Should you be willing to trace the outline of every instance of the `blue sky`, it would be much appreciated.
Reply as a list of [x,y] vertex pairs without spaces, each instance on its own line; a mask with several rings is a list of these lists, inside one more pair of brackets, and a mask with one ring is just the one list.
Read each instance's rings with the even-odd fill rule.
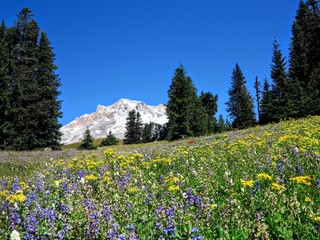
[[63,118],[59,121],[64,125],[83,114],[94,112],[98,104],[109,105],[122,98],[140,100],[150,105],[154,105],[168,102],[167,93],[175,69],[182,63],[199,91],[209,91],[218,95],[218,114],[226,115],[226,106],[232,71],[237,62],[246,77],[248,90],[254,95],[253,84],[256,76],[262,81],[266,76],[270,82],[270,67],[272,55],[272,44],[275,36],[281,45],[284,56],[288,56],[288,51],[291,35],[291,26],[295,16],[299,0],[233,0],[225,1],[203,0],[78,0],[0,0],[0,20],[4,19],[7,25],[12,26],[19,11],[26,6],[33,10],[34,17],[42,30],[46,31],[56,54],[56,63],[62,84],[61,91]]

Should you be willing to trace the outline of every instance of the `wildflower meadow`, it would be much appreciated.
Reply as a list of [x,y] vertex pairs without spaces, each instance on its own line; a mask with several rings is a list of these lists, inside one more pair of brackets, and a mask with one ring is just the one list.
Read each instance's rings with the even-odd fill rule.
[[28,177],[2,177],[0,184],[0,239],[238,239],[320,239],[320,117],[311,117],[306,119],[285,121],[277,124],[169,143],[165,142],[146,145],[122,146],[115,148],[106,148],[84,153],[78,152],[66,158],[59,157],[47,158],[37,174],[32,174]]

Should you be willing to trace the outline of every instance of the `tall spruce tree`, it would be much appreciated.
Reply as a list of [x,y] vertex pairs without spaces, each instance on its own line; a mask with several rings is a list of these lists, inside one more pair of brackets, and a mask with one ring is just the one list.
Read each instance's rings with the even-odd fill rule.
[[128,117],[126,119],[126,130],[124,136],[124,143],[127,144],[132,144],[136,142],[136,135],[137,137],[136,130],[136,112],[137,111],[133,110],[128,113]]
[[38,139],[42,140],[42,147],[48,147],[55,148],[59,147],[59,145],[61,134],[59,130],[61,128],[61,124],[59,124],[58,120],[62,115],[61,110],[61,102],[58,98],[61,92],[57,90],[61,86],[58,76],[55,72],[57,68],[55,64],[54,65],[55,56],[49,40],[45,32],[42,32],[40,37],[38,55],[37,84],[39,91],[38,96],[39,98],[37,104],[39,111],[38,119],[39,123],[38,132]]
[[214,133],[216,129],[217,125],[217,121],[214,115],[215,115],[218,110],[217,102],[218,100],[218,95],[214,95],[210,92],[201,92],[200,96],[199,97],[201,104],[205,110],[207,122],[207,132],[210,133]]
[[265,78],[264,81],[261,99],[260,108],[260,124],[266,124],[272,121],[271,112],[272,102],[272,98],[271,93],[270,86],[267,80],[267,78]]
[[6,31],[7,29],[3,20],[0,29],[0,149],[7,149],[7,140],[9,136],[8,129],[12,127],[10,122],[8,116],[11,110],[10,107],[10,99],[11,91],[10,87],[9,70],[9,58],[8,45],[6,39]]
[[152,133],[153,127],[153,123],[149,122],[151,123],[148,123],[144,124],[144,126],[142,132],[142,141],[145,143],[151,142],[153,138]]
[[280,46],[276,40],[274,40],[273,47],[273,54],[271,68],[271,77],[273,81],[272,85],[271,96],[272,100],[271,113],[272,121],[277,122],[284,118],[288,117],[288,110],[287,103],[288,105],[287,90],[287,83],[286,64],[285,60],[282,56],[281,50],[279,48]]
[[168,122],[168,131],[167,140],[174,140],[189,136],[198,135],[199,131],[203,133],[203,126],[200,125],[199,122],[204,121],[203,114],[200,114],[204,111],[199,111],[200,106],[200,102],[197,96],[196,91],[191,78],[187,76],[183,66],[182,65],[176,69],[172,82],[168,91],[168,102],[166,108],[167,113],[169,121]]
[[124,143],[127,144],[141,143],[142,142],[143,126],[142,119],[140,113],[134,110],[133,110],[128,113],[128,116],[126,120],[126,131],[124,135]]
[[218,120],[217,126],[217,130],[215,130],[219,133],[226,131],[226,126],[225,121],[222,115],[220,113]]
[[320,68],[320,4],[319,0],[308,0],[306,1],[300,1],[296,16],[292,28],[292,36],[290,48],[289,73],[289,86],[290,86],[288,98],[289,98],[289,109],[290,107],[289,115],[293,117],[300,117],[315,113],[314,106],[318,106],[320,95],[315,94],[319,92],[314,80],[320,78],[318,69]]
[[135,130],[135,143],[141,143],[142,141],[142,136],[143,124],[141,116],[141,114],[137,111],[136,115]]
[[18,20],[13,28],[17,34],[16,44],[12,47],[11,56],[12,69],[11,76],[13,85],[12,101],[14,110],[13,115],[13,121],[14,123],[11,136],[12,142],[11,148],[18,150],[25,150],[34,149],[42,146],[41,141],[37,135],[38,127],[38,117],[40,109],[38,109],[36,104],[38,100],[38,91],[34,91],[38,89],[36,77],[37,75],[38,57],[38,48],[39,28],[37,23],[33,20],[31,12],[28,8],[24,8],[18,15]]
[[229,101],[225,104],[227,104],[227,110],[232,120],[232,124],[234,128],[242,129],[248,127],[254,126],[255,122],[255,116],[253,106],[253,100],[245,85],[246,81],[244,76],[238,64],[237,63],[233,70],[232,77],[231,86],[228,92],[229,96]]
[[257,106],[258,120],[259,125],[260,123],[260,115],[261,117],[260,110],[260,104],[261,98],[260,100],[261,96],[260,85],[261,84],[257,76],[256,75],[254,86],[255,90],[255,94]]

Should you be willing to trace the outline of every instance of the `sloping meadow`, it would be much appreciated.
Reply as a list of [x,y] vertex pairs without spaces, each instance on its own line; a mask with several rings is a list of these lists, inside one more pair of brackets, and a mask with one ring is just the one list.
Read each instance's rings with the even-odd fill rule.
[[316,239],[320,237],[320,158],[320,117],[312,117],[306,119],[282,122],[278,124],[177,142],[136,147],[130,150],[120,147],[116,149],[108,148],[102,153],[86,153],[69,160],[62,159],[49,162],[47,168],[37,177],[23,182],[18,179],[8,182],[4,180],[0,183],[0,239],[77,239],[274,239]]

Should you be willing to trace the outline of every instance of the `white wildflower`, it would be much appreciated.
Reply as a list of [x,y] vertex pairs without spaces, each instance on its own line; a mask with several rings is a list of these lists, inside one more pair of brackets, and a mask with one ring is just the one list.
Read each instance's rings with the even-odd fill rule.
[[20,240],[20,235],[18,231],[17,230],[13,230],[10,235],[10,240]]

